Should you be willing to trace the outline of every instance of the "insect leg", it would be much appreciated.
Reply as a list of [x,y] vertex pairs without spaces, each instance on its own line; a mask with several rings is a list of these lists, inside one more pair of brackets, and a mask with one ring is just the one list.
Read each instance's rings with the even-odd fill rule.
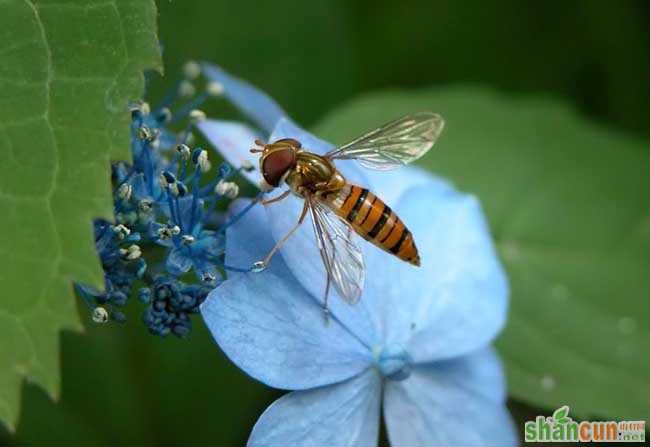
[[329,273],[330,272],[326,272],[326,285],[325,289],[324,298],[323,310],[325,322],[327,324],[329,324],[330,311],[329,310],[328,303],[329,293],[331,282],[331,277]]
[[267,266],[273,256],[284,244],[288,240],[304,221],[305,217],[306,217],[309,206],[306,200],[301,213],[298,221],[284,237],[278,241],[267,255],[262,261],[259,261],[254,264],[255,268],[261,271]]
[[287,190],[278,196],[271,199],[261,201],[261,204],[265,206],[274,203],[278,202],[286,198],[290,194],[290,190]]

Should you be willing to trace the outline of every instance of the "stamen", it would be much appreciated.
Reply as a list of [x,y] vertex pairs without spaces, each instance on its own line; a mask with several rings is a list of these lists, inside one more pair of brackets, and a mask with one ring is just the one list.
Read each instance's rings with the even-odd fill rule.
[[201,172],[204,173],[208,172],[211,168],[211,164],[208,159],[208,155],[207,151],[203,150],[204,149],[196,148],[192,155],[192,160],[194,164],[198,166]]
[[142,124],[143,117],[149,115],[150,111],[149,103],[144,102],[136,102],[131,104],[129,108],[133,122],[139,125]]
[[177,197],[179,195],[179,191],[177,183],[172,183],[168,185],[168,189],[172,195]]
[[172,221],[176,222],[177,223],[181,226],[181,231],[182,229],[182,223],[180,220],[180,213],[177,213],[175,205],[174,206],[175,201],[170,193],[167,196],[170,213]]
[[117,194],[119,198],[127,201],[131,198],[133,190],[132,186],[128,183],[123,183],[119,188]]
[[[200,222],[196,222],[198,216],[197,211],[199,203],[200,185],[200,178],[202,169],[198,169],[193,176],[192,183],[193,181],[192,194],[193,197],[190,218],[189,231],[193,232],[195,225]],[[207,154],[206,156],[206,163],[207,161]],[[209,168],[209,161],[208,163],[208,170]]]
[[181,238],[183,244],[188,245],[192,244],[195,240],[195,239],[193,236],[189,235],[183,235]]
[[190,158],[191,152],[189,147],[185,144],[181,143],[182,144],[177,145],[176,149],[179,153],[181,157],[183,160],[187,160]]
[[179,84],[178,91],[179,96],[184,97],[191,97],[195,95],[196,93],[196,89],[192,83],[186,80],[184,80]]
[[151,112],[150,104],[147,102],[142,102],[140,108],[141,112],[142,110],[143,115],[149,115]]
[[160,178],[161,186],[166,187],[176,182],[176,178],[171,172],[167,171],[163,171],[160,176]]
[[97,323],[98,324],[103,324],[107,323],[109,319],[109,315],[107,311],[104,307],[98,306],[93,310],[92,317],[93,322]]
[[156,231],[158,237],[162,240],[167,240],[171,239],[173,235],[172,232],[171,228],[169,226],[165,226],[160,228]]
[[201,69],[200,64],[195,61],[189,61],[184,64],[183,69],[184,76],[189,80],[193,80],[197,78],[201,75]]
[[135,244],[131,244],[127,249],[123,249],[123,248],[119,250],[120,254],[127,260],[129,261],[137,259],[142,255],[141,250],[139,246]]
[[206,87],[206,91],[210,96],[215,97],[220,96],[222,95],[224,91],[224,87],[221,83],[214,81],[208,83]]
[[254,170],[255,170],[255,166],[248,160],[244,160],[241,165],[241,168],[245,171],[250,172]]
[[215,193],[221,196],[224,196],[230,199],[233,199],[237,197],[239,193],[239,188],[237,184],[233,182],[223,181],[225,180],[220,180],[215,187]]
[[216,278],[216,276],[208,272],[204,272],[206,273],[203,273],[202,278],[201,278],[203,282],[209,283],[213,282]]
[[174,188],[175,190],[175,194],[179,197],[183,197],[188,193],[188,189],[186,185],[182,182],[181,181],[177,181],[172,185],[170,185],[170,189],[174,194]]
[[138,130],[138,136],[141,140],[146,141],[153,141],[154,137],[153,136],[153,132],[146,126],[141,126]]
[[119,225],[113,227],[113,232],[117,235],[118,239],[123,240],[129,235],[131,234],[131,230],[124,225],[123,224],[119,224]]
[[138,204],[138,210],[144,213],[148,213],[152,211],[153,206],[153,202],[152,201],[147,199],[142,199]]
[[206,119],[206,115],[202,110],[196,109],[194,109],[189,112],[189,117],[193,124],[197,124],[197,123],[205,120]]

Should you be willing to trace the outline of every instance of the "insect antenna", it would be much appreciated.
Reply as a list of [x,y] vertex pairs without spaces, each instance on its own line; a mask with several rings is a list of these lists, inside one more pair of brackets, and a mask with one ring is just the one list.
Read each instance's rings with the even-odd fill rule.
[[251,148],[250,151],[252,153],[259,153],[263,152],[263,149],[265,146],[263,142],[263,141],[258,138],[254,140],[254,144],[259,147],[253,148]]

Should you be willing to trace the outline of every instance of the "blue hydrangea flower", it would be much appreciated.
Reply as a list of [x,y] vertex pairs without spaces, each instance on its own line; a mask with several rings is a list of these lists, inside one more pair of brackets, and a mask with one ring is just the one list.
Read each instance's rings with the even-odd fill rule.
[[[303,225],[263,273],[233,273],[201,304],[201,312],[217,343],[231,360],[251,376],[270,386],[293,391],[273,403],[256,422],[248,446],[373,446],[377,445],[381,407],[392,446],[515,446],[518,438],[505,405],[505,378],[500,362],[490,344],[505,322],[508,297],[507,279],[496,256],[478,200],[459,192],[449,184],[413,167],[387,173],[362,172],[351,162],[338,164],[348,179],[369,187],[396,211],[413,232],[421,253],[422,267],[415,268],[360,240],[368,272],[361,302],[351,307],[335,296],[330,299],[331,319],[325,324],[321,307],[326,277],[310,225]],[[286,137],[298,138],[308,150],[322,154],[332,146],[297,127],[267,95],[213,66],[205,66],[205,74],[224,85],[224,94],[258,126],[259,130],[234,122],[206,121],[199,126],[230,161],[252,160],[246,152],[256,135],[269,135],[269,140]],[[300,199],[293,198],[265,207],[254,207],[226,232],[226,264],[245,265],[263,257],[299,216]],[[238,214],[248,204],[239,200],[231,211]]]
[[[191,326],[190,314],[198,312],[198,307],[221,278],[223,271],[224,238],[223,216],[216,211],[218,201],[234,199],[238,191],[237,185],[226,180],[237,172],[226,165],[212,170],[207,151],[200,148],[190,149],[192,125],[205,116],[196,108],[209,97],[220,94],[221,86],[209,82],[205,91],[191,99],[194,89],[188,78],[195,79],[200,73],[199,65],[190,63],[185,78],[178,82],[170,94],[153,110],[145,101],[134,104],[131,111],[131,141],[132,163],[119,162],[112,165],[112,178],[114,189],[114,222],[99,220],[95,221],[96,246],[104,270],[105,292],[83,284],[74,285],[78,294],[93,311],[93,319],[100,324],[109,320],[124,321],[126,317],[122,311],[131,295],[136,280],[146,285],[139,292],[140,300],[146,304],[142,318],[150,332],[162,336],[172,334],[182,337],[189,333]],[[160,247],[156,247],[157,255],[149,264],[144,259],[154,246],[162,246],[164,261],[160,262]],[[187,284],[181,280],[190,271],[198,278],[198,284]],[[184,105],[176,105],[185,98]]]
[[187,285],[170,277],[158,276],[150,287],[141,288],[139,292],[139,299],[144,303],[149,304],[142,316],[143,321],[152,334],[163,337],[171,333],[179,337],[187,336],[191,330],[191,321],[188,315],[198,313],[199,307],[211,289],[204,285]]

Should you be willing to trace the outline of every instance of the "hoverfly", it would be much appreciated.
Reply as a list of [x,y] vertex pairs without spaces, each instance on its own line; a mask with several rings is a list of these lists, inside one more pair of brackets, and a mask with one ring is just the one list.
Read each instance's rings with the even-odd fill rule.
[[363,167],[378,170],[391,170],[414,161],[426,153],[433,145],[443,129],[444,121],[437,113],[421,112],[394,120],[354,140],[323,155],[312,153],[295,139],[285,138],[266,144],[256,139],[255,144],[260,147],[251,149],[251,153],[260,153],[259,165],[262,176],[262,189],[269,191],[286,183],[288,189],[277,197],[261,202],[266,205],[282,200],[292,193],[303,199],[304,203],[299,219],[287,234],[275,244],[264,260],[254,263],[254,269],[259,272],[266,267],[273,256],[300,226],[309,213],[327,277],[324,301],[324,308],[327,313],[327,303],[331,282],[342,299],[351,304],[358,301],[362,293],[365,271],[362,253],[351,237],[354,232],[378,247],[415,266],[420,266],[420,259],[412,234],[393,210],[369,190],[357,185],[349,184],[334,164],[335,160],[357,160]]

